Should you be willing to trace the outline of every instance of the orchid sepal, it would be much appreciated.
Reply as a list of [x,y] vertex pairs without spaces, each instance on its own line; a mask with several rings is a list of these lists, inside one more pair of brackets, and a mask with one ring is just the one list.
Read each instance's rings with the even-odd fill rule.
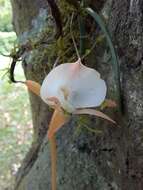
[[29,90],[34,94],[38,96],[40,96],[40,92],[41,86],[40,84],[34,81],[30,80],[26,80],[25,83],[26,87],[27,85],[28,90]]
[[81,115],[79,114],[84,114],[93,115],[107,120],[113,123],[114,124],[115,124],[117,123],[108,116],[102,112],[94,109],[86,108],[84,109],[78,109],[72,114]]
[[59,107],[57,108],[56,108],[52,116],[49,126],[47,136],[48,134],[48,139],[50,140],[55,133],[66,123],[68,122],[69,117],[66,115],[65,115],[63,110]]

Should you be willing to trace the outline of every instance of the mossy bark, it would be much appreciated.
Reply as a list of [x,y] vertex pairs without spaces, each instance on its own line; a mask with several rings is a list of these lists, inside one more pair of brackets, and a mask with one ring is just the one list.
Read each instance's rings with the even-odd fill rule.
[[[110,11],[109,27],[118,55],[120,64],[121,72],[122,98],[123,98],[124,112],[122,116],[115,111],[111,114],[117,121],[120,127],[111,127],[111,124],[92,117],[87,118],[85,122],[88,127],[100,129],[103,133],[92,133],[86,130],[83,126],[83,122],[76,117],[71,118],[70,122],[57,133],[58,155],[58,177],[57,181],[59,190],[73,190],[77,189],[92,190],[94,189],[99,190],[128,190],[139,190],[143,189],[143,147],[143,85],[143,68],[142,63],[143,41],[143,28],[142,21],[143,17],[142,4],[141,0],[137,1],[115,0],[111,1],[109,0],[111,8]],[[47,140],[46,133],[51,114],[47,106],[36,96],[30,94],[30,99],[33,117],[34,139],[31,150],[30,150],[17,174],[15,190],[43,190],[50,189],[50,159],[49,144]],[[43,11],[47,10],[44,15],[50,15],[47,2],[43,0],[20,1],[16,0],[12,0],[15,31],[22,42],[29,37],[35,39],[39,33],[39,27],[46,26],[39,23],[43,22],[39,18],[43,18]],[[44,47],[27,53],[24,58],[23,65],[27,79],[35,80],[41,83],[50,66],[46,63],[50,55],[43,54]],[[113,76],[113,70],[110,65],[110,61],[106,64],[104,58],[99,59],[96,54],[103,55],[102,48],[97,48],[95,52],[86,60],[86,64],[100,70],[101,74],[106,80],[108,84],[108,97],[112,97],[112,99],[116,99],[116,94],[113,87],[115,83]],[[54,23],[48,22],[47,27],[53,27]],[[37,30],[37,33],[33,33],[32,29]],[[47,23],[47,18],[43,21]],[[96,65],[94,61],[96,59]],[[110,110],[105,111],[110,112]]]

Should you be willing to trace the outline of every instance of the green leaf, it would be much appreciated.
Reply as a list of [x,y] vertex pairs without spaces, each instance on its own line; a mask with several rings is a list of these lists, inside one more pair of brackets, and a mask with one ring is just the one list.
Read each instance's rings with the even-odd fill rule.
[[121,109],[121,92],[120,77],[120,73],[118,61],[116,54],[115,49],[112,42],[110,35],[110,34],[107,29],[105,25],[103,20],[101,18],[95,11],[88,7],[89,8],[85,8],[86,12],[91,16],[100,27],[105,36],[111,52],[112,58],[112,65],[114,72],[114,76],[116,83],[116,88],[118,97],[117,98],[119,102],[120,106],[120,111]]

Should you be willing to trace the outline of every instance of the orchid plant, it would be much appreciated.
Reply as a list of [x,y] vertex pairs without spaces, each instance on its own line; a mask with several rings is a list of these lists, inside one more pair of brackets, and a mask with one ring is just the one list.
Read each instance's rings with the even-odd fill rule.
[[[67,63],[61,64],[53,68],[45,78],[41,86],[36,81],[26,80],[26,82],[20,81],[15,81],[14,76],[14,69],[16,62],[13,58],[11,66],[10,78],[12,82],[20,82],[25,84],[28,88],[32,92],[40,97],[47,104],[55,110],[50,121],[47,134],[50,143],[51,155],[51,186],[52,190],[56,190],[57,188],[56,177],[57,151],[55,134],[61,127],[69,121],[70,115],[77,115],[84,114],[93,115],[104,119],[109,121],[115,125],[117,123],[101,111],[95,109],[96,106],[101,108],[106,107],[116,107],[116,103],[114,101],[106,99],[107,87],[105,81],[100,77],[100,73],[94,69],[83,65],[73,36],[72,29],[72,24],[74,13],[72,13],[70,27],[70,31],[73,42],[76,52],[78,59],[75,63]],[[115,51],[109,34],[102,20],[99,15],[90,8],[85,8],[85,12],[87,12],[98,24],[105,35],[112,54],[112,65],[115,72],[115,79],[117,84],[117,88],[119,96],[118,99],[120,103],[120,81],[118,63]],[[18,57],[22,55],[20,54],[18,50]],[[82,28],[80,32],[82,35]],[[81,57],[84,58],[85,56]]]
[[[32,92],[40,97],[47,104],[55,110],[50,121],[47,135],[50,143],[51,153],[51,182],[52,190],[56,190],[56,163],[57,159],[56,142],[55,134],[63,125],[69,121],[70,115],[87,114],[96,116],[104,119],[109,121],[115,125],[117,123],[101,111],[95,109],[95,107],[116,107],[116,103],[114,101],[106,99],[107,87],[105,81],[100,77],[100,73],[94,69],[87,67],[82,64],[72,32],[72,21],[74,16],[74,12],[71,17],[70,30],[71,35],[78,59],[75,63],[67,63],[61,64],[53,68],[45,78],[41,86],[36,82],[29,80],[25,82],[21,81],[15,81],[14,76],[14,69],[17,59],[15,61],[15,57],[18,58],[23,54],[23,50],[17,52],[17,56],[13,56],[13,61],[11,65],[10,78],[12,82],[20,82],[25,84],[28,88]],[[88,7],[84,9],[87,14],[91,16],[100,27],[105,36],[112,55],[112,67],[114,71],[115,75],[115,79],[119,105],[117,106],[121,107],[120,93],[120,77],[119,66],[117,58],[113,44],[108,31],[106,28],[104,23],[100,17],[95,11]],[[82,23],[80,26],[80,34],[84,36],[82,33]]]
[[[52,186],[52,190],[56,190],[56,162],[57,158],[56,147],[56,143],[55,134],[64,124],[68,122],[70,114],[85,114],[94,115],[100,117],[109,121],[115,124],[117,123],[108,116],[102,112],[92,108],[101,106],[105,101],[107,107],[113,107],[117,105],[113,101],[109,100],[105,100],[107,89],[106,83],[100,76],[99,72],[91,68],[87,67],[83,65],[80,58],[76,62],[72,63],[65,63],[53,68],[45,78],[41,86],[37,83],[33,81],[27,80],[25,83],[30,91],[41,97],[44,102],[54,109],[54,112],[49,125],[48,130],[48,138],[50,142],[51,148],[51,167],[52,175],[51,180]],[[65,115],[65,112],[70,113]]]

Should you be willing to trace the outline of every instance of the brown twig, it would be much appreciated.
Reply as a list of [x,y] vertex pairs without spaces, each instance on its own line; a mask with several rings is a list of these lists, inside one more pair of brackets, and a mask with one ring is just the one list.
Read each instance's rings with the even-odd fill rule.
[[15,67],[18,60],[24,52],[24,49],[19,49],[15,54],[11,55],[12,59],[12,61],[9,71],[9,77],[10,81],[14,83],[21,82],[23,83],[24,82],[15,80],[14,73]]
[[22,55],[27,51],[31,51],[32,49],[32,47],[29,42],[24,45],[20,46],[18,50],[14,53],[11,53],[10,56],[12,58],[12,62],[9,69],[9,78],[11,82],[16,83],[21,82],[19,83],[23,83],[25,82],[15,80],[14,73],[15,67],[18,60],[19,62],[19,57],[20,59]]

